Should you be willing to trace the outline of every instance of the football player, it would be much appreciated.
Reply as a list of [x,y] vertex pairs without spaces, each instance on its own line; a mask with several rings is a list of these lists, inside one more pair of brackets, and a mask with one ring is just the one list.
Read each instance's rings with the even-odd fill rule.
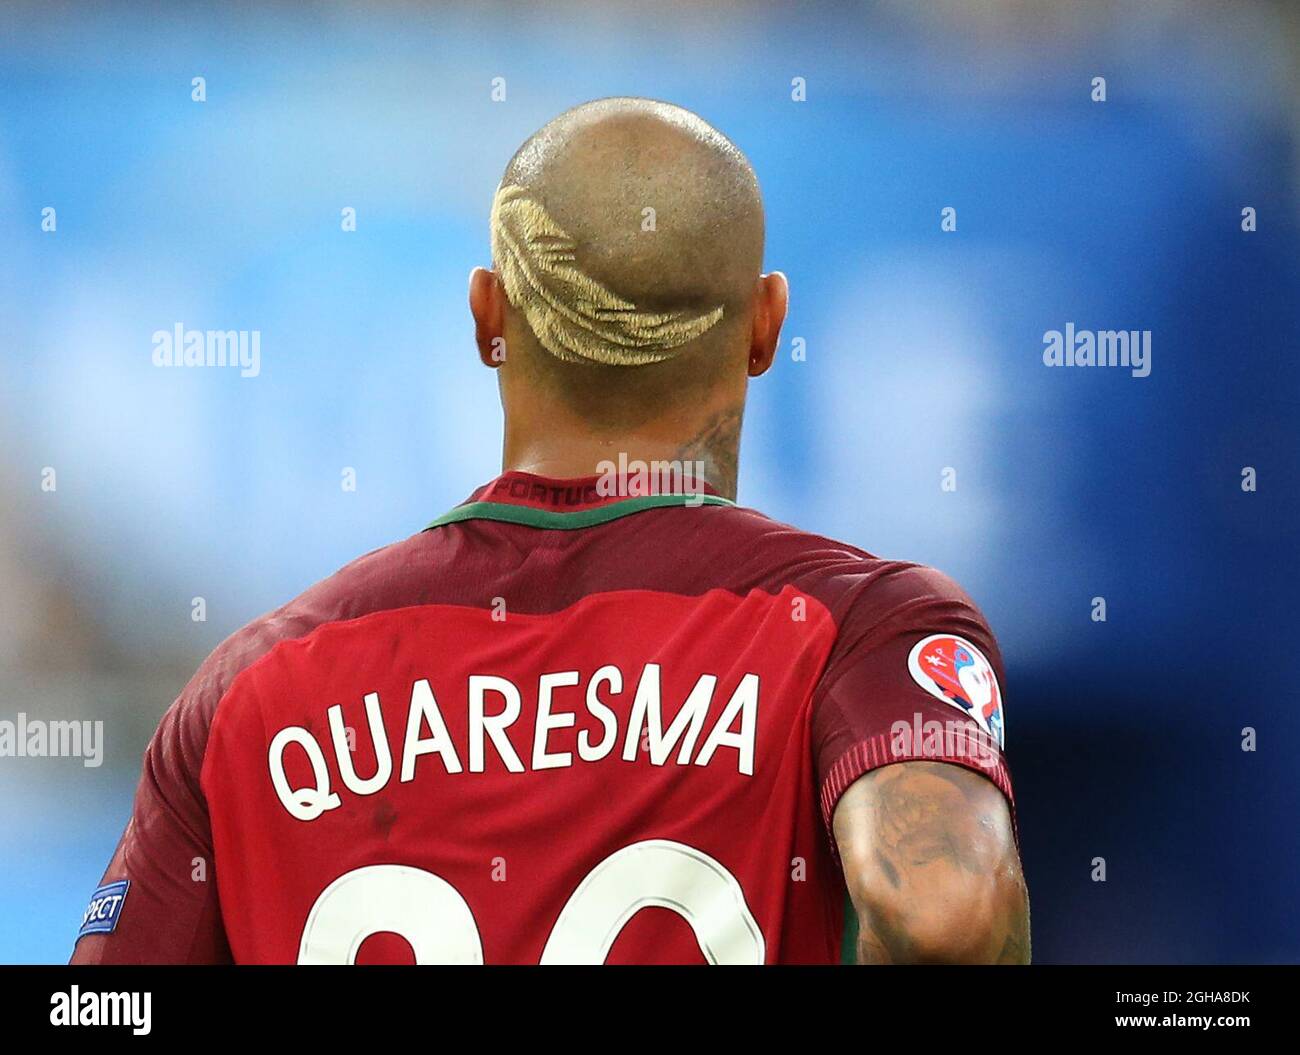
[[496,372],[504,415],[503,472],[417,535],[367,555],[230,637],[206,661],[165,716],[147,751],[133,815],[87,913],[73,962],[836,963],[847,924],[857,932],[848,949],[861,962],[1026,962],[1029,952],[1028,913],[1005,760],[1001,657],[983,616],[943,574],[801,531],[736,504],[738,446],[748,383],[771,367],[788,302],[785,276],[761,273],[765,220],[756,176],[740,150],[694,113],[647,99],[605,99],[563,113],[526,141],[506,168],[491,210],[492,268],[471,273],[469,299],[481,362]]

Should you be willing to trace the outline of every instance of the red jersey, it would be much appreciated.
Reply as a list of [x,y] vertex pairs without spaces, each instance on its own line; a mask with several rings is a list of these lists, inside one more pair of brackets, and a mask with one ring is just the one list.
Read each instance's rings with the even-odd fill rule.
[[843,789],[873,767],[914,758],[949,761],[984,773],[1011,797],[1002,753],[1001,659],[982,615],[946,576],[796,530],[713,495],[604,496],[596,479],[552,480],[510,471],[416,536],[368,555],[230,637],[208,658],[163,719],[147,751],[133,816],[87,913],[73,962],[608,962],[827,963],[840,959],[845,884],[827,831]]

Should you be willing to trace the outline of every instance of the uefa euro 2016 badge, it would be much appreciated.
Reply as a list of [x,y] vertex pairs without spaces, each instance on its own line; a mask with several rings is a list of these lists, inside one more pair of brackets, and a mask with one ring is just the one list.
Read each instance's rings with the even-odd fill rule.
[[130,885],[130,880],[121,880],[101,886],[93,893],[84,915],[78,938],[93,933],[110,933],[115,929]]
[[962,710],[993,738],[1000,748],[1004,746],[1005,732],[1001,694],[996,675],[990,663],[976,647],[964,638],[946,634],[935,634],[923,638],[912,648],[908,661],[909,670],[914,680],[929,694]]

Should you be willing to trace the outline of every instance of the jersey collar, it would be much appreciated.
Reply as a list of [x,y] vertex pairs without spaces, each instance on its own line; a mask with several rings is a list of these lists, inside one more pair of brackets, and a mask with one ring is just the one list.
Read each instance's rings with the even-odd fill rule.
[[462,504],[430,523],[426,530],[465,520],[486,519],[549,529],[571,530],[600,524],[648,509],[671,506],[734,505],[731,501],[722,497],[705,481],[699,481],[700,491],[688,494],[662,492],[660,480],[651,473],[643,477],[632,475],[593,476],[578,478],[550,478],[517,471],[508,471],[478,489]]

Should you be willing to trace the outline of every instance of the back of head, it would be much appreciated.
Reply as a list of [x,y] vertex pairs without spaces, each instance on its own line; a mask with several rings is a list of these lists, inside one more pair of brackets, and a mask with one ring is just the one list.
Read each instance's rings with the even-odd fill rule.
[[525,371],[529,383],[542,383],[595,423],[618,424],[655,413],[745,358],[748,315],[763,253],[763,210],[756,178],[745,156],[725,137],[693,113],[668,103],[619,97],[583,104],[552,120],[524,143],[507,167],[492,210],[493,259],[511,309],[507,325],[507,371]]

